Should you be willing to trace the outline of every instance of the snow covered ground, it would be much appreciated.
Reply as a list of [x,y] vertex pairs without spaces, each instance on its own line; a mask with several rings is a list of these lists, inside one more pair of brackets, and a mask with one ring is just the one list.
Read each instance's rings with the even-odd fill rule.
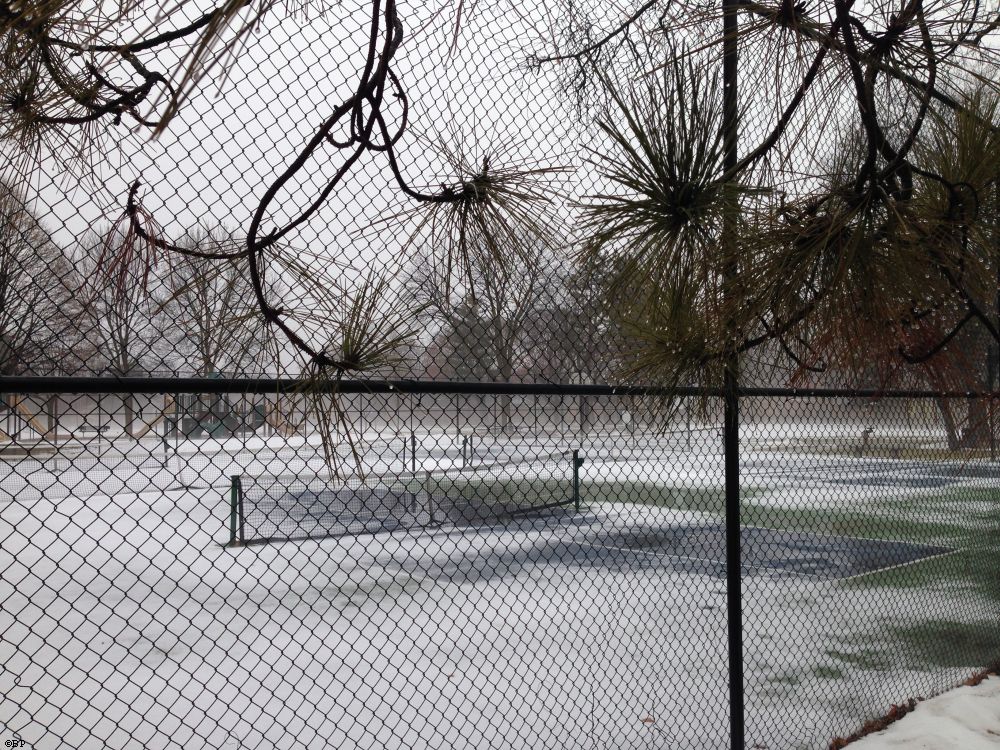
[[[721,457],[711,445],[688,450],[682,436],[639,450],[619,434],[590,442],[582,475],[587,509],[580,517],[533,519],[496,527],[414,529],[364,536],[228,549],[228,475],[323,471],[316,444],[300,439],[128,444],[12,464],[0,485],[0,741],[16,734],[34,748],[233,747],[439,748],[724,748],[728,743],[725,586],[717,559],[687,565],[647,541],[666,530],[720,518]],[[820,747],[897,701],[946,689],[980,665],[982,642],[952,644],[945,659],[921,646],[944,626],[974,640],[987,616],[996,621],[997,599],[974,580],[977,557],[964,552],[846,581],[759,568],[744,579],[748,739],[766,748]],[[997,479],[957,462],[911,462],[839,455],[783,453],[770,448],[744,456],[748,524],[974,548],[991,507]],[[436,470],[462,461],[455,435],[420,435],[419,469]],[[549,453],[556,445],[481,439],[477,461]],[[403,474],[411,460],[396,437],[380,444],[372,434],[364,460]]]
[[918,703],[915,710],[882,731],[863,738],[850,746],[854,750],[891,750],[897,748],[912,750],[993,750],[1000,747],[1000,677],[993,675],[976,686],[963,686],[926,701]]

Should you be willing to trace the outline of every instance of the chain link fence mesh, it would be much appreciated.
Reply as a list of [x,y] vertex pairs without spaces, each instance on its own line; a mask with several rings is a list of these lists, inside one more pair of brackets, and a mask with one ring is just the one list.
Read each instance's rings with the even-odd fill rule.
[[[36,394],[19,399],[26,422],[3,453],[4,729],[34,747],[325,746],[724,747],[728,745],[723,468],[720,403],[689,397],[665,432],[642,425],[636,397],[518,397],[505,424],[503,395],[355,395],[353,447],[344,439],[335,448],[361,457],[349,472],[333,478],[315,427],[238,429],[224,434],[174,428],[185,418],[163,419],[138,439],[125,432],[122,397],[104,394]],[[947,688],[996,658],[999,467],[986,453],[955,456],[932,400],[743,398],[742,533],[747,743],[772,747],[821,746],[897,701]],[[137,395],[132,415],[149,425],[168,406],[200,399]],[[234,412],[279,398],[228,393]],[[56,422],[45,421],[52,399],[61,402]],[[302,407],[288,396],[287,413]]]
[[[261,234],[292,226],[261,260],[265,294],[310,342],[330,343],[374,271],[386,278],[375,307],[389,319],[406,310],[403,335],[363,373],[372,387],[258,387],[250,378],[304,378],[309,359],[261,317],[245,262],[162,253],[149,265],[129,253],[127,212],[133,195],[159,238],[206,253],[241,248],[268,189],[357,82],[372,6],[347,1],[324,11],[266,15],[223,74],[202,78],[165,132],[155,138],[126,120],[94,124],[81,139],[43,141],[35,163],[11,157],[0,186],[0,371],[7,381],[0,405],[0,738],[35,748],[725,748],[729,740],[729,672],[722,397],[680,388],[669,411],[659,397],[574,385],[616,383],[632,341],[609,319],[578,266],[581,203],[613,187],[595,155],[614,146],[595,121],[608,107],[593,69],[538,59],[555,49],[581,49],[638,8],[567,4],[554,24],[547,5],[474,2],[455,26],[431,3],[399,6],[407,36],[394,60],[409,124],[394,150],[395,167],[416,190],[468,184],[489,165],[541,173],[559,192],[541,215],[547,240],[524,236],[516,273],[481,263],[463,275],[441,257],[440,237],[402,195],[386,152],[368,151],[323,195],[349,154],[341,148],[307,161],[267,204]],[[909,697],[942,691],[1000,657],[1000,513],[994,401],[952,394],[757,392],[751,386],[786,383],[797,368],[772,347],[744,357],[740,465],[746,746],[758,748],[820,748]],[[741,39],[741,138],[758,142],[807,68],[792,38],[767,39],[751,27]],[[782,187],[791,201],[837,167],[848,117],[835,107],[799,115],[783,137],[782,158],[755,165],[752,181]],[[646,4],[641,33],[626,34],[596,60],[622,86],[666,53],[656,25],[686,25],[668,4]],[[159,48],[148,64],[174,71],[186,49],[182,40]],[[683,36],[694,55],[711,41],[693,22]],[[843,73],[831,66],[809,96],[832,90]],[[74,376],[59,389],[29,385],[50,376]],[[166,387],[133,387],[126,378],[167,379]],[[316,213],[295,221],[322,194]],[[385,111],[402,119],[398,98]]]

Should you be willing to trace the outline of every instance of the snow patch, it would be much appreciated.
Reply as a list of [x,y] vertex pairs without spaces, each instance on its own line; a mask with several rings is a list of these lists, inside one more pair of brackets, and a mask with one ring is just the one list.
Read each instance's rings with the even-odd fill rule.
[[868,736],[851,745],[852,750],[888,750],[905,747],[910,750],[995,750],[1000,747],[1000,676],[993,676],[974,686],[963,686],[918,704],[914,711],[880,732]]

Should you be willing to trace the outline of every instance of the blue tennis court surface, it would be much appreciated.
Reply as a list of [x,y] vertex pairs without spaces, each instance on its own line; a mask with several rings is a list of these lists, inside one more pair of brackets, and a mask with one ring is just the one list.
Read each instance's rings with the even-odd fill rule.
[[[770,573],[811,576],[826,579],[841,579],[907,564],[953,552],[950,548],[911,542],[859,538],[755,527],[743,527],[741,533],[742,572],[748,576]],[[718,523],[636,531],[627,530],[617,534],[602,534],[600,542],[603,547],[670,559],[669,565],[677,570],[725,577],[725,525]]]
[[[475,535],[505,533],[501,564],[472,566],[477,570],[495,570],[501,578],[538,565],[628,568],[725,577],[725,525],[718,521],[684,523],[639,504],[603,504],[599,514],[585,508],[578,512],[564,500],[550,506],[513,508],[476,502],[475,498],[451,498],[387,488],[350,487],[319,489],[304,487],[287,488],[251,502],[245,530],[248,542],[289,541],[386,533],[422,534],[442,533],[462,538],[460,546],[463,555],[488,556],[496,544],[476,544]],[[951,553],[951,548],[908,541],[875,539],[748,526],[741,530],[742,569],[745,576],[766,575],[808,576],[828,580],[843,579]]]

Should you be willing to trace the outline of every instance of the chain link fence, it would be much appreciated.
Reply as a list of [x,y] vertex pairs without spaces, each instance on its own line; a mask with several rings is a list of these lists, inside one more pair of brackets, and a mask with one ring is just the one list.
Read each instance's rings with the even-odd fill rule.
[[[238,428],[224,434],[175,430],[173,417],[128,434],[127,416],[150,425],[169,407],[198,399],[138,393],[128,414],[120,394],[33,394],[16,399],[27,422],[3,448],[2,537],[4,731],[34,747],[615,747],[728,747],[725,467],[719,397],[687,395],[671,421],[656,431],[637,422],[643,396],[581,391],[564,395],[449,391],[442,383],[422,393],[352,393],[351,432],[333,443],[343,467],[334,475],[316,426]],[[747,746],[821,747],[907,697],[942,691],[996,658],[1000,467],[987,448],[958,454],[949,447],[935,398],[817,396],[744,394],[740,451],[743,644]],[[201,394],[246,414],[264,400],[301,411],[301,395]],[[61,401],[55,425],[44,420],[53,397]],[[468,398],[478,409],[453,409]]]
[[[37,18],[0,2],[0,742],[30,748],[657,748],[823,748],[909,698],[944,691],[1000,658],[1000,464],[996,402],[998,350],[996,175],[979,180],[997,149],[968,148],[957,103],[992,68],[979,13],[960,29],[948,1],[919,12],[781,3],[414,3],[332,3],[120,4],[121,16],[68,3],[40,4]],[[858,121],[854,77],[867,87],[896,155],[864,147],[873,125]],[[949,214],[931,233],[910,220],[907,190]],[[838,35],[858,32],[867,74],[849,77]],[[912,242],[893,256],[882,243],[896,218]],[[916,248],[961,227],[960,240],[933,246],[931,271]]]

